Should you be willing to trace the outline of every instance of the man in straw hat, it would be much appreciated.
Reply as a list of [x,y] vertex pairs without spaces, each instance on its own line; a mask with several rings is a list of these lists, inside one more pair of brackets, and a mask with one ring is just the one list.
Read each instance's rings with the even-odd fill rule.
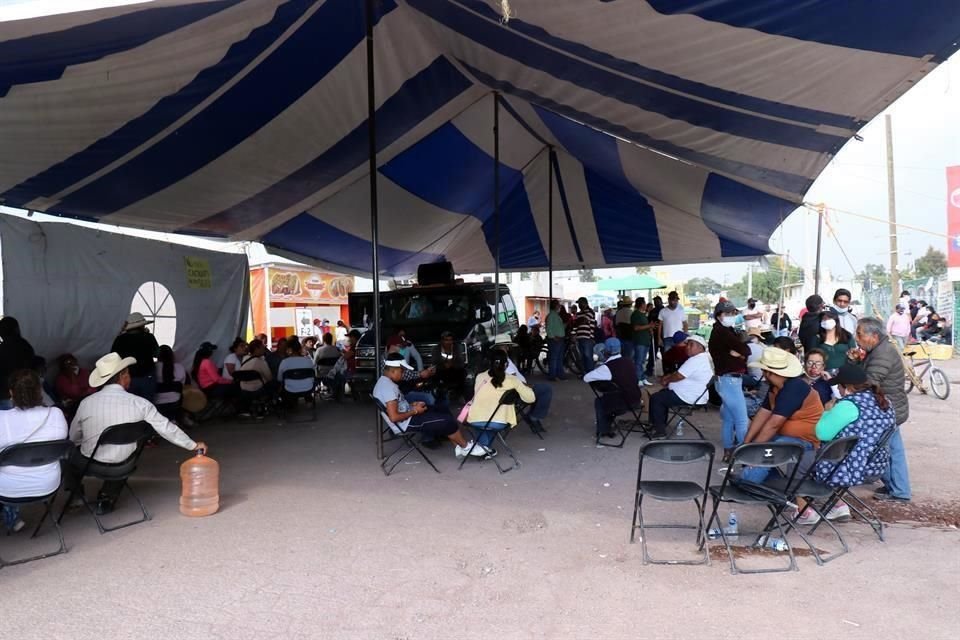
[[[160,436],[178,446],[191,451],[208,449],[203,442],[195,442],[176,425],[160,414],[151,402],[129,392],[132,379],[130,369],[137,361],[132,357],[123,358],[114,351],[99,359],[89,377],[89,386],[102,389],[81,401],[70,428],[70,439],[79,445],[73,452],[65,470],[65,487],[69,490],[79,486],[82,479],[81,474],[103,431],[114,425],[144,421],[148,422]],[[99,448],[95,461],[115,464],[125,460],[137,449],[135,444],[123,445],[105,445]],[[105,481],[98,496],[98,513],[110,513],[122,487],[122,482]]]
[[[760,359],[752,365],[762,370],[764,379],[770,384],[769,394],[750,424],[744,443],[788,442],[801,444],[810,455],[819,444],[816,434],[816,425],[824,411],[819,394],[808,385],[803,378],[803,368],[796,356],[783,350],[771,347],[764,350]],[[752,467],[745,468],[742,474],[743,479],[759,483],[765,481],[769,468]]]
[[131,381],[130,393],[152,401],[155,395],[156,387],[154,358],[158,355],[159,346],[155,338],[146,328],[147,324],[152,324],[153,320],[146,320],[141,313],[135,312],[128,315],[119,335],[115,338],[111,350],[124,358],[130,357],[136,360],[130,368]]

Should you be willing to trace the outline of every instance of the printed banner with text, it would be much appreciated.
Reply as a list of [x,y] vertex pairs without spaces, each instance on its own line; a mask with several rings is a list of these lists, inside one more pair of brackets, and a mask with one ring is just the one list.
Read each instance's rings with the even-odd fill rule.
[[960,268],[960,166],[947,167],[947,213],[948,253],[947,260],[949,268]]

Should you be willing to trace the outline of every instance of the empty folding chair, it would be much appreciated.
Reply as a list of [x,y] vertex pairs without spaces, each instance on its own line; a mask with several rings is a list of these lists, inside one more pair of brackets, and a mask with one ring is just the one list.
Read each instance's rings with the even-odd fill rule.
[[[75,445],[69,440],[50,441],[23,443],[9,446],[0,451],[0,468],[9,466],[34,468],[58,463],[68,455]],[[53,519],[52,512],[53,503],[62,485],[62,481],[54,491],[45,495],[18,497],[0,496],[0,504],[21,505],[42,503],[45,509],[30,538],[36,538],[46,518],[50,518],[54,525],[59,539],[60,545],[58,550],[12,561],[6,561],[0,558],[0,568],[24,563],[58,555],[67,551],[62,531],[57,521]]]
[[[295,405],[297,400],[302,398],[311,405],[313,422],[317,419],[317,406],[315,393],[317,382],[315,368],[301,368],[291,369],[284,371],[281,382],[281,394],[283,401],[280,405],[283,419],[286,419],[287,401],[292,401]],[[308,380],[312,381],[310,389],[304,391],[294,392],[287,389],[286,382],[295,380]]]
[[[708,441],[651,441],[640,447],[634,513],[630,541],[634,542],[636,530],[640,529],[643,563],[696,565],[709,563],[708,550],[701,544],[706,534],[704,515],[711,471],[715,454],[715,446]],[[696,542],[703,554],[702,560],[653,560],[648,553],[646,529],[692,529],[697,531]],[[647,496],[657,501],[674,502],[694,502],[699,522],[695,525],[678,523],[646,524],[643,517],[643,499]],[[701,463],[703,484],[690,479],[680,480],[652,480],[644,478],[644,463],[646,459],[668,465],[685,465]]]
[[[833,440],[823,445],[818,452],[814,462],[804,473],[797,476],[793,484],[788,486],[786,477],[777,477],[767,480],[765,484],[783,492],[789,502],[796,503],[798,497],[806,499],[807,503],[804,511],[798,512],[797,517],[789,521],[784,530],[788,532],[794,527],[810,548],[817,564],[822,565],[848,552],[849,548],[841,533],[832,522],[827,519],[827,515],[832,507],[837,503],[839,495],[844,491],[844,487],[837,487],[819,482],[816,478],[818,468],[825,469],[828,477],[847,459],[859,440],[856,435]],[[815,525],[825,522],[837,537],[842,550],[824,557],[816,546],[803,534],[798,521],[807,507],[821,518]],[[820,501],[819,508],[816,501]]]
[[[785,523],[782,513],[789,503],[785,494],[771,487],[742,480],[733,474],[734,468],[742,465],[781,470],[786,477],[788,486],[793,483],[797,470],[797,466],[804,452],[804,448],[801,444],[781,442],[743,444],[735,449],[729,466],[721,484],[710,486],[709,491],[713,500],[713,509],[706,526],[710,527],[715,521],[728,554],[732,573],[769,573],[796,570],[797,564],[783,527]],[[790,561],[786,568],[764,569],[741,569],[737,567],[730,542],[718,516],[720,503],[733,503],[743,505],[757,505],[766,507],[771,513],[771,522],[761,531],[756,533],[756,538],[750,547],[761,548],[766,543],[775,526],[786,547]],[[739,531],[737,537],[746,538],[754,535]]]
[[[600,446],[622,448],[630,433],[639,430],[648,438],[652,438],[652,432],[648,424],[643,421],[640,414],[642,407],[635,407],[625,399],[622,389],[616,383],[606,380],[599,380],[588,383],[591,389],[597,398],[602,399],[612,397],[611,405],[618,407],[618,410],[610,414],[612,418],[610,424],[619,438],[619,442],[615,443],[602,442],[598,432],[595,443]],[[616,417],[629,413],[634,419],[627,425],[617,421]]]
[[491,429],[490,426],[501,406],[514,404],[519,401],[519,393],[514,389],[509,389],[502,394],[496,407],[485,423],[467,423],[468,428],[473,432],[472,445],[460,462],[458,469],[462,469],[476,447],[481,446],[478,441],[479,434],[485,432],[494,434],[494,440],[499,441],[500,450],[506,452],[513,461],[510,466],[505,467],[499,463],[499,455],[490,456],[501,474],[520,466],[520,462],[506,442],[504,434],[510,432],[511,426],[500,429]]
[[[101,534],[134,525],[149,520],[151,516],[128,482],[129,478],[135,471],[146,441],[155,434],[150,424],[144,421],[111,426],[102,432],[91,455],[86,461],[80,477],[80,485],[72,490],[57,521],[59,523],[71,502],[79,493],[84,505],[94,518]],[[106,481],[121,482],[120,493],[125,487],[141,509],[142,515],[140,519],[109,527],[104,526],[100,518],[85,496],[82,481],[86,476]],[[135,445],[135,451],[123,461],[116,463],[107,463],[94,460],[98,451],[103,445]]]
[[398,447],[381,461],[381,468],[388,477],[398,465],[411,453],[417,452],[437,473],[441,473],[417,443],[416,439],[419,435],[419,429],[414,426],[408,426],[405,430],[390,420],[385,405],[378,399],[371,395],[378,408],[380,417],[384,425],[380,437],[387,435],[387,441],[394,440],[399,440]]

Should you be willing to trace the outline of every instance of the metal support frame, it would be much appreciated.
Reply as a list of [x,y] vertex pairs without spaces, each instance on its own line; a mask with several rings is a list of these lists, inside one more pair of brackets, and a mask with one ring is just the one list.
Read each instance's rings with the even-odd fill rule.
[[554,245],[553,240],[553,185],[554,179],[553,170],[553,166],[555,155],[555,151],[553,147],[549,145],[548,162],[548,307],[553,297],[553,249]]
[[494,239],[495,243],[494,252],[495,267],[494,310],[494,336],[499,335],[499,317],[501,245],[500,194],[500,178],[499,174],[500,164],[499,111],[500,93],[493,92],[493,122],[494,156],[493,197],[494,211]]
[[[365,0],[366,31],[367,93],[368,103],[368,150],[370,198],[370,216],[372,253],[371,268],[373,284],[373,321],[375,366],[379,366],[381,355],[379,282],[378,231],[377,167],[376,155],[377,151],[376,126],[374,39],[374,0]],[[383,441],[380,426],[379,411],[376,415],[377,426],[375,430],[377,459],[384,460]]]

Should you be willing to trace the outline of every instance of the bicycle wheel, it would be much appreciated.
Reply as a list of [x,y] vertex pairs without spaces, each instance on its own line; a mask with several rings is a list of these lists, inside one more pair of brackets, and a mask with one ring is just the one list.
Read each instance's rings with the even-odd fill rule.
[[548,373],[548,353],[546,349],[543,349],[538,355],[536,359],[536,364],[542,374],[547,375]]
[[583,369],[581,365],[579,352],[576,348],[568,347],[565,356],[565,366],[570,372],[579,377],[583,374]]
[[904,387],[905,393],[909,394],[913,390],[914,386],[909,374],[905,375],[905,380]]
[[940,369],[936,367],[933,367],[930,372],[930,386],[933,393],[938,399],[945,400],[949,396],[950,390],[950,383],[945,373]]

